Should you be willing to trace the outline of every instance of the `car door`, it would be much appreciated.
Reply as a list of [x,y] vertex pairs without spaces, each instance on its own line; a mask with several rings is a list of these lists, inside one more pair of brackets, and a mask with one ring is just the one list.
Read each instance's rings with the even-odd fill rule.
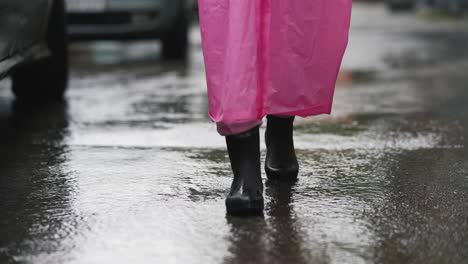
[[48,12],[50,8],[51,0],[0,0],[0,60],[12,55],[19,51],[39,42],[43,37],[47,23]]
[[15,26],[13,21],[14,13],[12,16],[13,11],[15,8],[15,0],[2,0],[0,3],[0,60],[8,56],[10,47],[14,42],[14,35],[12,34]]

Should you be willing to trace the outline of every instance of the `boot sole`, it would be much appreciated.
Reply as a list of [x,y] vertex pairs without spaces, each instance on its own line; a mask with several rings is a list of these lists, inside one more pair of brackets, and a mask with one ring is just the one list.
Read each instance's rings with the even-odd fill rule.
[[226,200],[226,204],[227,212],[229,215],[236,216],[258,216],[263,215],[264,205],[264,201],[262,200],[248,200],[236,198],[227,198]]
[[290,182],[296,182],[298,179],[299,170],[282,171],[278,170],[273,170],[267,167],[265,167],[265,172],[269,180],[277,181]]

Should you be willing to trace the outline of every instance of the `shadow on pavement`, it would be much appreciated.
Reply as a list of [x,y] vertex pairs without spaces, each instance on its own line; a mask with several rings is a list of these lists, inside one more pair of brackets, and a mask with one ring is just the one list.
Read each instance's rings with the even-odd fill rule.
[[66,244],[61,240],[66,238],[74,229],[73,225],[74,221],[73,213],[68,205],[73,193],[72,185],[60,169],[68,149],[63,145],[63,141],[67,134],[68,121],[66,104],[62,103],[50,106],[31,106],[15,103],[10,106],[4,101],[0,101],[0,209],[0,263],[8,263],[27,262],[29,256],[46,252],[59,252],[66,249]]

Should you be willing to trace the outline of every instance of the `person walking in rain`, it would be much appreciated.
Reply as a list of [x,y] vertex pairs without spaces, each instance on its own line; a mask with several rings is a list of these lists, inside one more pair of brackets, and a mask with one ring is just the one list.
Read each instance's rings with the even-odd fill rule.
[[227,148],[234,177],[230,192],[226,200],[227,213],[232,215],[251,214],[262,214],[264,206],[260,155],[259,128],[263,118],[267,117],[265,140],[267,148],[265,171],[269,181],[297,181],[299,169],[293,142],[293,124],[295,116],[304,117],[330,113],[335,85],[342,59],[347,45],[351,11],[351,0],[199,0],[200,25],[208,88],[210,118],[217,123],[218,132],[226,138]]

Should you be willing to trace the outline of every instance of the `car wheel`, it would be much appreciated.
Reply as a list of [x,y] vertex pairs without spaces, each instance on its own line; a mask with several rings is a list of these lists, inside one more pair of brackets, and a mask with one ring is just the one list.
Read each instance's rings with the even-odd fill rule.
[[66,28],[66,17],[64,0],[54,0],[50,14],[46,34],[46,43],[50,52],[50,56],[18,67],[12,73],[12,89],[16,97],[19,101],[50,102],[59,101],[63,100],[64,93],[66,89],[68,80],[68,42]]
[[162,41],[162,53],[164,58],[169,59],[184,59],[187,55],[189,43],[189,20],[188,16],[186,12],[182,12],[178,20],[172,30],[163,36]]

